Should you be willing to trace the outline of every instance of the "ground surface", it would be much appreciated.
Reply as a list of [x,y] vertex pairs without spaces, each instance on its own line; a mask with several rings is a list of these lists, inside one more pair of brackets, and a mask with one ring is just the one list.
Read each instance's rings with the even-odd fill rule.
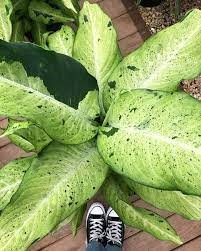
[[[136,229],[127,228],[125,238],[124,251],[168,251],[172,250],[185,251],[201,251],[201,222],[198,222],[185,220],[181,217],[175,214],[154,209],[137,197],[133,197],[133,202],[137,206],[143,206],[156,212],[167,218],[170,223],[171,223],[181,236],[184,243],[183,245],[179,247],[169,242],[161,241],[157,240],[148,234]],[[99,2],[100,6],[111,16],[118,33],[119,45],[123,54],[125,55],[137,48],[143,41],[151,35],[134,4],[134,0],[104,0],[102,1],[94,0],[90,2]],[[78,232],[77,238],[73,238],[68,224],[53,234],[49,235],[42,240],[31,247],[30,251],[85,251],[85,228],[83,223]],[[2,166],[12,159],[25,154],[25,153],[10,143],[7,139],[0,140],[0,166]],[[0,123],[0,127],[6,127],[6,120],[2,120]]]

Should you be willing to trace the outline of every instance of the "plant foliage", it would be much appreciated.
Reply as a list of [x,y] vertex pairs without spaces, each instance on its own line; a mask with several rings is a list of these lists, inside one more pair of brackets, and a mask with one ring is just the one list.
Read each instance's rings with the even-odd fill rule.
[[15,0],[11,1],[5,0],[0,5],[1,14],[4,18],[0,20],[0,65],[0,115],[8,116],[8,126],[4,131],[0,138],[7,136],[13,143],[34,155],[26,158],[20,158],[13,161],[0,170],[0,243],[1,251],[26,250],[33,243],[66,223],[70,223],[75,235],[81,222],[87,203],[100,188],[105,200],[118,212],[125,224],[145,231],[159,239],[172,241],[177,244],[181,243],[180,237],[165,219],[150,210],[134,206],[129,202],[130,189],[143,199],[156,207],[174,212],[192,220],[200,220],[201,214],[200,197],[201,185],[201,136],[200,132],[201,122],[201,103],[177,88],[181,80],[193,78],[201,73],[201,32],[200,28],[201,10],[192,10],[178,23],[160,32],[149,39],[138,49],[122,59],[117,42],[117,36],[110,19],[96,4],[85,2],[81,12],[76,0]]

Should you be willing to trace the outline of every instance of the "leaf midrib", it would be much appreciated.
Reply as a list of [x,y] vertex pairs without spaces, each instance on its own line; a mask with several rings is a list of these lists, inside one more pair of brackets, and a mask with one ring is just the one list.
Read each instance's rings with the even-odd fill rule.
[[94,62],[96,77],[100,88],[100,82],[99,69],[97,64],[98,60],[96,52],[97,50],[97,46],[96,46],[97,44],[95,39],[96,37],[96,32],[94,32],[95,25],[94,24],[93,19],[93,15],[91,15],[90,9],[88,7],[89,7],[87,3],[87,7],[88,11],[91,22],[92,39],[93,47],[94,48],[93,53]]
[[[161,228],[152,222],[148,219],[146,217],[146,213],[144,218],[142,211],[141,213],[140,211],[141,208],[134,207],[129,204],[126,203],[122,200],[120,199],[121,203],[122,201],[124,205],[125,204],[125,206],[129,208],[129,211],[133,211],[138,219],[142,219],[142,223],[143,221],[146,225],[150,226],[151,229],[155,229],[155,231],[157,231],[161,233],[162,235],[166,234],[167,237],[168,235],[171,240],[176,240],[178,243],[178,238],[175,238],[173,234],[172,232],[172,234],[167,231],[167,232],[161,230]],[[144,209],[145,210],[148,212],[148,210]],[[140,210],[138,211],[137,209],[138,209]]]
[[181,147],[181,148],[189,151],[193,151],[196,153],[201,153],[201,146],[197,147],[197,148],[194,146],[184,142],[179,141],[179,138],[175,139],[173,139],[170,137],[165,136],[160,134],[161,133],[150,131],[151,130],[139,129],[135,127],[123,127],[119,128],[114,125],[111,125],[114,127],[120,129],[118,130],[129,132],[143,135],[146,138],[150,138],[155,139],[158,141],[159,141],[170,144],[172,145]]
[[[167,69],[169,64],[176,58],[174,57],[178,55],[181,50],[187,46],[191,40],[195,35],[200,33],[200,26],[197,26],[197,31],[196,29],[193,33],[189,34],[188,35],[187,39],[184,40],[184,43],[181,43],[179,44],[180,46],[174,48],[174,53],[171,54],[171,57],[168,58],[168,60],[163,60],[164,63],[162,64],[157,65],[157,66],[153,72],[152,70],[152,74],[148,76],[149,77],[138,82],[138,86],[142,88],[142,87],[144,88],[149,87],[150,82],[155,81],[155,78],[156,80],[158,76],[160,76],[163,71]],[[166,54],[165,56],[167,56]]]
[[6,83],[16,87],[17,88],[26,90],[27,92],[31,91],[35,93],[35,94],[43,99],[49,100],[57,106],[62,106],[64,108],[74,116],[81,117],[86,121],[87,120],[86,116],[83,116],[83,114],[71,107],[66,105],[63,103],[59,101],[54,99],[50,96],[46,95],[42,93],[37,90],[31,88],[27,86],[20,84],[17,83],[11,80],[4,78],[1,75],[0,78],[0,85],[2,80],[3,83],[2,84]]
[[[72,177],[75,172],[77,173],[80,168],[82,169],[81,163],[84,162],[85,159],[89,158],[89,156],[93,155],[95,149],[93,146],[90,150],[89,148],[87,152],[85,149],[83,153],[84,157],[78,162],[77,166],[76,171],[74,169],[71,169],[71,172],[69,172],[62,176],[64,178],[60,179],[60,180],[56,186],[55,185],[51,191],[52,192],[47,193],[45,197],[44,197],[39,201],[41,201],[38,205],[34,210],[34,213],[31,213],[31,217],[28,217],[28,219],[24,221],[22,225],[16,230],[15,231],[11,238],[6,242],[6,246],[3,247],[5,251],[5,249],[7,246],[18,233],[20,233],[21,229],[23,229],[24,225],[25,225],[33,218],[34,218],[38,211],[40,211],[42,206],[49,201],[50,201],[52,195],[57,193],[53,191],[61,190],[61,187],[63,187],[63,184],[66,184],[66,181],[67,179],[68,180]],[[77,163],[77,159],[76,158],[75,163]],[[67,174],[68,178],[66,179],[66,176]],[[69,175],[70,174],[72,175]]]

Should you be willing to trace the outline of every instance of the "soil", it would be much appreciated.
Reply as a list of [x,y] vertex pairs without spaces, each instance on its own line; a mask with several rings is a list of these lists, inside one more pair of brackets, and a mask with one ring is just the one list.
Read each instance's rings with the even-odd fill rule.
[[[153,34],[175,23],[182,16],[189,10],[194,9],[192,8],[197,8],[201,9],[201,0],[180,0],[181,4],[180,11],[179,15],[176,14],[175,4],[175,0],[164,0],[163,3],[158,6],[150,8],[146,8],[141,6],[139,6],[139,10],[142,16],[150,30],[152,34]],[[181,83],[182,87],[185,91],[189,93],[196,98],[200,99],[201,101],[201,76],[193,80],[184,81]]]

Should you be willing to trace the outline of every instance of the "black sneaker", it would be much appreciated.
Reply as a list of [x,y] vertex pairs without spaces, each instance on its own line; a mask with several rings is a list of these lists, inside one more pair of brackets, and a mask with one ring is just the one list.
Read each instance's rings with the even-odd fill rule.
[[106,230],[105,210],[102,204],[100,203],[93,203],[89,209],[88,212],[86,219],[87,237],[87,243],[89,243],[92,241],[96,241],[101,242],[104,246],[105,244],[105,228]]
[[116,246],[122,247],[124,238],[124,225],[123,223],[115,211],[111,208],[109,208],[106,215],[106,223],[107,227],[106,232],[106,238],[107,244],[114,245],[118,245]]

